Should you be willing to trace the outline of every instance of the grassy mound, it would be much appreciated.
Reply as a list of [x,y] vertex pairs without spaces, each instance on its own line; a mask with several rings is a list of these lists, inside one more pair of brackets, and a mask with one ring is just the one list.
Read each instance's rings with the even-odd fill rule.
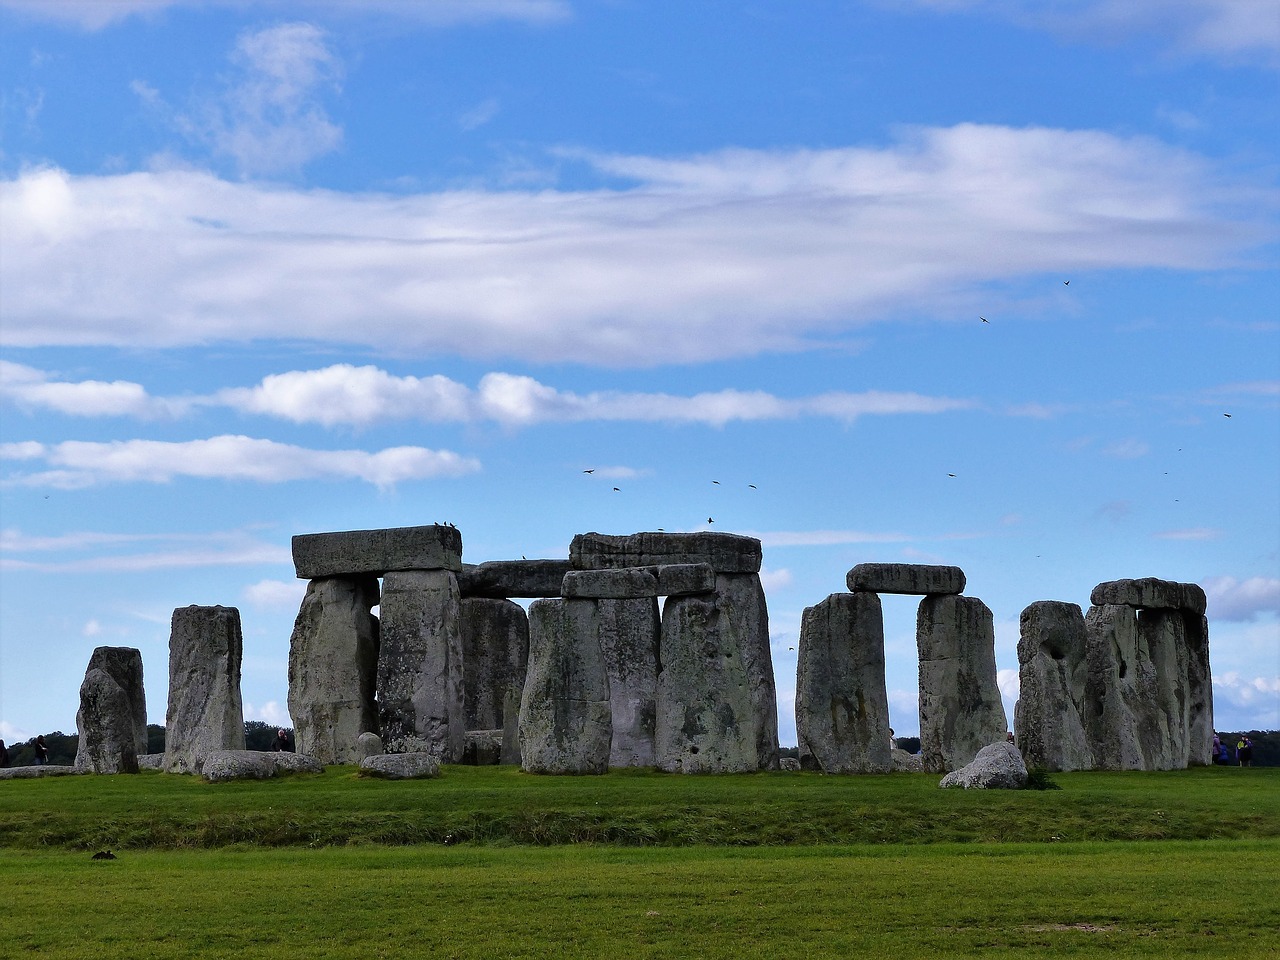
[[599,777],[538,777],[504,767],[446,767],[441,779],[403,782],[361,778],[350,768],[331,767],[322,775],[291,775],[270,780],[209,784],[197,778],[156,773],[5,782],[0,789],[0,847],[15,849],[195,849],[245,845],[264,847],[437,844],[540,845],[600,843],[624,846],[1005,843],[1280,838],[1280,770],[1214,768],[1158,773],[1081,773],[1053,775],[1060,789],[1048,791],[966,791],[937,789],[938,776],[903,774],[845,777],[784,773],[688,777],[622,770]]

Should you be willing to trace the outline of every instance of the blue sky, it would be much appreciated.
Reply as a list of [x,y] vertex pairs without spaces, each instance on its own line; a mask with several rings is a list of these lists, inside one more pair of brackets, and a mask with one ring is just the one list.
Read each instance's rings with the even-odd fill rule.
[[[288,543],[298,533],[453,521],[462,530],[466,561],[563,556],[574,533],[715,529],[762,538],[783,744],[794,744],[795,649],[802,609],[843,588],[846,570],[866,560],[956,563],[995,615],[1001,686],[1012,718],[1018,613],[1036,599],[1087,603],[1096,582],[1143,575],[1199,583],[1207,589],[1217,726],[1280,728],[1280,4],[1274,0],[848,0],[640,3],[623,0],[271,0],[0,0],[0,738],[73,728],[83,667],[97,644],[142,649],[151,722],[164,722],[170,612],[189,603],[238,605],[244,625],[246,717],[284,723],[288,639],[304,586],[293,577]],[[888,685],[895,730],[916,732],[914,600],[885,598]]]

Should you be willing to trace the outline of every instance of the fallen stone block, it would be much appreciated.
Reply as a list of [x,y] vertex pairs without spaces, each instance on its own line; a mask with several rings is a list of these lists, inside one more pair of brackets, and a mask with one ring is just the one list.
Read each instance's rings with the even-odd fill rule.
[[388,779],[418,779],[435,778],[440,776],[440,763],[434,755],[427,753],[401,753],[366,757],[360,764],[361,771],[367,774]]
[[779,770],[786,772],[800,772],[802,768],[799,759],[792,757],[782,757],[779,761]]
[[381,738],[375,733],[368,731],[359,734],[356,742],[355,757],[354,763],[360,764],[369,757],[383,755],[384,747]]
[[900,563],[862,563],[853,567],[846,576],[847,587],[852,592],[867,592],[912,595],[946,595],[963,593],[966,583],[966,577],[962,570],[955,566]]
[[494,730],[467,730],[462,764],[475,766],[500,764],[504,731],[500,729]]
[[0,780],[13,779],[24,779],[71,775],[84,772],[71,765],[50,765],[46,764],[0,768]]
[[1022,757],[1015,746],[1005,741],[1001,741],[982,748],[970,763],[946,775],[938,785],[942,788],[984,789],[1020,789],[1026,786],[1028,772]]
[[272,754],[258,751],[240,750],[216,750],[210,752],[204,759],[201,773],[205,780],[212,782],[222,782],[239,779],[266,779],[276,775],[277,767]]
[[912,754],[898,748],[893,748],[891,752],[892,772],[904,772],[917,773],[924,772],[923,757],[919,754]]
[[549,559],[490,561],[476,565],[463,564],[458,575],[459,588],[463,598],[509,599],[514,598],[553,598],[561,596],[562,583],[570,568],[569,560]]
[[570,565],[575,570],[659,566],[673,564],[707,563],[718,573],[759,573],[763,549],[759,540],[739,535],[705,532],[671,534],[647,532],[625,536],[607,535],[593,532],[574,536],[570,546]]
[[369,574],[380,576],[392,571],[425,570],[447,570],[457,573],[461,568],[462,538],[457,528],[441,525],[421,526],[299,535],[292,537],[292,550],[297,578],[304,579]]
[[164,761],[164,753],[143,755],[138,757],[138,762],[140,770],[159,770],[163,769]]
[[1203,615],[1206,611],[1207,601],[1203,588],[1194,583],[1182,583],[1151,578],[1125,579],[1100,583],[1092,591],[1090,601],[1093,606],[1122,605],[1145,609],[1173,609],[1189,611],[1197,615]]
[[270,753],[278,773],[323,773],[326,765],[317,758],[303,754],[285,751]]

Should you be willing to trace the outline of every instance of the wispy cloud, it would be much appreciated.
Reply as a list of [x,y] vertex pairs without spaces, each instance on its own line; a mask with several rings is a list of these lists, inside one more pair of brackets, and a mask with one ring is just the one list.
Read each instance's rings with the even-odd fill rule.
[[[360,0],[359,4],[346,0],[254,0],[253,7],[260,14],[306,11],[336,15],[383,15],[438,26],[506,19],[537,23],[550,23],[568,18],[572,12],[568,0]],[[245,8],[247,0],[0,0],[0,7],[20,12],[32,17],[66,23],[90,30],[96,30],[134,16],[156,15],[172,7],[218,7]]]
[[812,530],[808,531],[766,531],[750,532],[746,534],[760,540],[765,547],[792,547],[825,546],[871,543],[899,543],[913,541],[915,537],[900,533],[845,530]]
[[1208,601],[1208,614],[1215,620],[1238,621],[1250,621],[1263,614],[1280,614],[1280,578],[1257,576],[1240,580],[1227,576],[1205,578],[1202,582]]
[[942,11],[975,10],[1028,25],[1046,28],[1060,35],[1083,42],[1109,44],[1144,33],[1157,38],[1173,51],[1230,60],[1257,60],[1273,66],[1280,65],[1280,20],[1273,0],[911,0],[916,6]]
[[888,147],[777,151],[733,150],[686,158],[587,156],[599,173],[631,180],[631,186],[591,191],[462,191],[411,196],[353,195],[231,182],[192,169],[80,177],[57,169],[28,170],[0,184],[6,215],[6,255],[0,267],[6,302],[3,341],[11,346],[106,345],[153,347],[271,339],[363,345],[411,356],[447,354],[622,366],[682,363],[806,348],[846,336],[856,326],[907,310],[954,307],[991,283],[1049,270],[1146,268],[1203,269],[1229,264],[1262,238],[1262,212],[1279,200],[1270,188],[1242,189],[1212,162],[1154,141],[1097,132],[967,125],[918,129]]
[[[128,573],[181,568],[235,566],[291,563],[289,546],[265,540],[246,530],[216,531],[202,533],[124,534],[81,531],[52,537],[29,535],[15,529],[0,530],[0,570],[58,573]],[[164,549],[153,549],[158,544],[164,544]]]
[[1206,527],[1196,527],[1170,530],[1154,533],[1153,537],[1157,539],[1170,540],[1200,541],[1217,539],[1222,536],[1222,530]]
[[244,588],[243,595],[246,602],[255,608],[267,610],[297,610],[306,591],[306,582],[299,580],[261,580]]
[[308,479],[358,479],[385,488],[403,481],[464,475],[480,469],[478,461],[451,452],[404,446],[372,452],[357,450],[317,450],[243,436],[223,435],[207,439],[178,442],[135,440],[104,442],[67,441],[49,445],[28,442],[0,445],[0,460],[41,461],[49,468],[35,472],[10,474],[3,482],[13,485],[73,489],[114,482],[142,482],[165,483],[179,477],[277,483]]
[[342,141],[342,129],[328,118],[321,97],[324,92],[337,89],[342,73],[341,63],[329,47],[325,33],[310,23],[287,23],[241,34],[231,60],[238,74],[218,96],[204,100],[192,112],[179,116],[179,125],[189,136],[234,161],[242,174],[269,174],[298,169],[312,159],[337,149]]
[[810,397],[784,398],[761,391],[726,390],[683,396],[661,393],[595,392],[584,394],[561,390],[528,377],[497,372],[485,374],[475,390],[444,376],[396,376],[373,366],[334,365],[322,369],[269,375],[254,387],[228,388],[213,395],[170,398],[153,397],[139,383],[56,382],[46,373],[26,366],[0,361],[0,395],[24,407],[81,416],[177,414],[198,407],[219,406],[300,423],[359,426],[409,419],[436,423],[493,421],[512,428],[547,422],[619,421],[685,423],[722,426],[730,422],[824,417],[849,422],[866,415],[934,414],[977,408],[976,401],[892,391],[830,392]]

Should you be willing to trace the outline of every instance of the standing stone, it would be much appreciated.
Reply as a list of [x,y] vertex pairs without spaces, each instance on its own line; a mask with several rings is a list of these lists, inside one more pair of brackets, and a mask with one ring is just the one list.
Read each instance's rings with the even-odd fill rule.
[[243,641],[239,611],[232,607],[193,605],[175,610],[172,617],[169,653],[169,688],[166,718],[166,748],[164,770],[170,773],[201,773],[204,759],[215,750],[245,750],[245,735],[240,685]]
[[1090,601],[1093,606],[1122,605],[1144,609],[1180,609],[1202,616],[1206,612],[1207,600],[1204,590],[1197,584],[1162,580],[1157,578],[1140,578],[1119,580],[1100,583],[1092,589]]
[[460,761],[465,747],[464,686],[462,659],[461,598],[454,573],[444,570],[390,572],[384,579],[381,606],[381,641],[378,659],[379,728],[387,753],[428,752],[446,764]]
[[1028,765],[1054,771],[1090,770],[1093,766],[1093,754],[1085,727],[1088,668],[1086,656],[1087,638],[1083,613],[1078,605],[1056,601],[1038,601],[1023,610],[1020,617],[1020,639],[1018,645],[1020,699],[1015,708],[1015,729],[1020,750]]
[[79,737],[75,766],[78,771],[100,773],[136,773],[139,769],[138,756],[145,755],[147,747],[146,712],[141,653],[136,648],[97,647],[92,653],[80,691],[80,705],[76,718]]
[[520,704],[523,690],[510,689],[504,697],[503,708],[503,730],[502,745],[499,764],[521,765],[521,756],[519,738],[519,722]]
[[1187,759],[1189,765],[1203,766],[1212,764],[1212,742],[1214,730],[1211,676],[1210,671],[1207,617],[1186,611],[1184,615],[1186,622],[1186,636],[1188,651],[1187,697],[1189,706]]
[[612,732],[609,683],[599,641],[599,609],[596,600],[536,600],[529,608],[530,646],[528,669],[520,707],[519,734],[523,770],[536,773],[604,773],[608,769]]
[[375,696],[380,625],[370,609],[379,602],[379,586],[375,576],[326,577],[310,581],[290,640],[288,706],[294,725],[297,751],[327,764],[360,762],[361,756],[356,743],[361,733],[378,729]]
[[1146,705],[1154,702],[1156,686],[1155,672],[1138,633],[1136,611],[1127,605],[1092,605],[1085,616],[1087,639],[1087,697],[1086,730],[1093,748],[1095,769],[1108,770],[1148,770],[1148,755],[1157,754],[1165,737]]
[[528,616],[519,604],[504,599],[464,598],[461,602],[462,659],[464,678],[464,722],[466,731],[499,729],[503,727],[504,705],[508,692],[514,690],[518,697],[524,686],[529,643]]
[[604,599],[597,601],[598,638],[609,683],[612,735],[609,763],[610,767],[648,767],[654,764],[660,621],[657,599],[652,597],[635,599]]
[[1005,739],[1007,720],[997,684],[992,613],[980,599],[953,595],[930,595],[921,600],[917,620],[917,642],[919,654],[919,696],[921,752],[925,769],[930,772],[951,772],[971,761],[984,746]]
[[758,574],[750,573],[738,574],[722,573],[717,575],[715,599],[722,613],[729,621],[740,642],[751,701],[751,723],[759,770],[777,770],[779,766],[779,746],[777,728],[777,699],[771,651],[766,597]]
[[751,694],[740,629],[722,609],[717,595],[669,598],[662,612],[656,730],[656,765],[664,771],[689,773],[752,772],[760,766]]
[[834,594],[803,612],[799,644],[795,709],[801,767],[828,773],[884,773],[892,769],[885,671],[882,606],[878,594],[868,592]]

